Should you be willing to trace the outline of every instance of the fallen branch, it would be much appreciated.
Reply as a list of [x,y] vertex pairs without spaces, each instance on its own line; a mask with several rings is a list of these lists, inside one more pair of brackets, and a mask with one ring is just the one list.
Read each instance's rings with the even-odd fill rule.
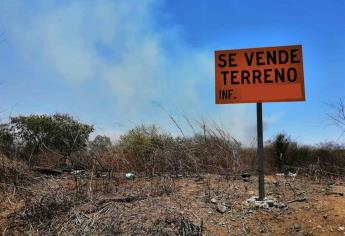
[[145,199],[148,197],[138,197],[128,196],[130,197],[120,198],[109,198],[100,200],[96,205],[101,205],[108,202],[126,203],[132,203],[130,202],[140,201]]
[[327,192],[324,194],[329,195],[335,195],[344,196],[344,193],[340,192]]
[[52,175],[58,175],[62,174],[62,170],[57,169],[53,169],[41,167],[34,167],[33,170],[34,171],[40,172],[41,174]]
[[302,198],[298,198],[287,202],[287,204],[289,204],[295,202],[303,202],[307,200],[308,199],[304,197]]

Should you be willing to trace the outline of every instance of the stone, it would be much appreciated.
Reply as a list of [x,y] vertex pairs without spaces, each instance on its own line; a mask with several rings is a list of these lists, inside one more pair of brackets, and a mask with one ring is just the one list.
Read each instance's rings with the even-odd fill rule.
[[273,200],[267,200],[266,202],[268,206],[269,207],[273,207],[275,205]]
[[221,204],[218,204],[217,206],[217,210],[218,212],[223,214],[224,213],[227,211],[227,207]]
[[213,198],[211,198],[210,202],[214,204],[218,203],[217,202],[217,199]]
[[299,223],[294,223],[292,227],[295,231],[300,231],[301,227]]

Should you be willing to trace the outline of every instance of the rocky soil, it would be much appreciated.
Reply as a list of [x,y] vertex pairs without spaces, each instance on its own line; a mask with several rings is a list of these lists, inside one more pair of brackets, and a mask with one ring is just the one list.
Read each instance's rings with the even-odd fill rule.
[[281,176],[266,176],[266,199],[263,203],[256,201],[257,189],[257,181],[255,177],[245,178],[227,178],[217,175],[204,175],[186,178],[158,177],[151,178],[137,177],[133,179],[126,179],[124,174],[118,174],[111,176],[106,176],[81,173],[71,173],[54,176],[36,176],[32,184],[20,187],[2,186],[0,208],[0,230],[3,235],[19,235],[23,234],[42,235],[345,235],[345,182],[340,179],[332,179],[320,180],[299,176],[294,179]]

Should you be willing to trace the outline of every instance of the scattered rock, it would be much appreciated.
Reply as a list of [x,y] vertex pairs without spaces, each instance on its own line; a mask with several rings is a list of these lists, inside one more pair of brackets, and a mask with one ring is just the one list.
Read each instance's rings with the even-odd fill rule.
[[274,203],[274,207],[279,208],[287,208],[287,205],[283,203],[275,202]]
[[302,226],[298,223],[294,223],[292,227],[294,230],[298,232],[299,230],[300,232],[301,227]]
[[267,200],[266,202],[269,208],[270,207],[274,207],[274,205],[275,205],[273,200]]
[[307,236],[313,236],[314,235],[312,231],[308,232],[304,232],[304,234],[302,235]]
[[217,203],[217,199],[213,198],[210,200],[211,203],[216,204]]
[[337,229],[337,231],[341,232],[345,230],[345,227],[339,226]]
[[218,204],[217,206],[217,210],[218,212],[223,214],[224,213],[227,211],[227,207],[221,204]]
[[287,208],[287,205],[278,201],[277,199],[272,196],[267,196],[263,201],[259,201],[257,196],[252,196],[244,202],[243,203],[243,204],[248,206],[252,206],[257,209],[260,208],[268,209],[271,208]]

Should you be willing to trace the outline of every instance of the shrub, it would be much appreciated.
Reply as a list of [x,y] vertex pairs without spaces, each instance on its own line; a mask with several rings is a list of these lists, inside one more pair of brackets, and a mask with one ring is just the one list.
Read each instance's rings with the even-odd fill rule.
[[34,181],[33,174],[29,168],[25,163],[15,160],[9,158],[1,154],[0,155],[0,183],[3,184],[7,184],[16,186],[19,185],[25,185],[33,182]]
[[155,167],[154,153],[159,150],[163,149],[164,144],[167,139],[172,138],[166,134],[160,134],[158,129],[155,125],[147,126],[142,125],[130,130],[127,134],[121,136],[119,142],[117,146],[118,150],[126,157],[137,163],[137,171],[142,170],[149,171],[153,174]]
[[108,151],[111,149],[112,145],[110,138],[104,135],[97,135],[94,139],[94,140],[89,143],[89,147],[91,154],[95,155],[99,155],[104,152]]
[[35,154],[42,150],[56,151],[66,158],[70,156],[74,152],[83,150],[86,146],[89,135],[93,130],[93,126],[88,125],[77,121],[67,114],[58,114],[58,113],[51,116],[47,115],[36,115],[12,117],[11,120],[11,124],[15,130],[16,136],[22,144],[24,156],[30,153],[30,155]]
[[279,171],[282,171],[287,163],[287,159],[286,156],[291,140],[288,138],[287,138],[285,134],[278,134],[272,144],[273,148],[274,156],[275,161]]
[[6,155],[8,155],[13,152],[14,139],[14,135],[11,131],[10,126],[7,124],[0,124],[0,152]]
[[235,173],[239,172],[242,164],[241,155],[241,144],[234,139],[227,133],[218,127],[212,128],[203,126],[203,134],[196,133],[193,137],[173,137],[169,135],[161,133],[155,126],[145,126],[141,125],[131,130],[126,134],[120,137],[120,140],[116,147],[123,155],[127,163],[132,163],[132,170],[140,171],[144,171],[148,174],[152,175],[156,173],[169,173],[177,176],[182,175],[188,176],[192,173],[199,174],[203,172],[214,173],[229,174],[229,172]]

